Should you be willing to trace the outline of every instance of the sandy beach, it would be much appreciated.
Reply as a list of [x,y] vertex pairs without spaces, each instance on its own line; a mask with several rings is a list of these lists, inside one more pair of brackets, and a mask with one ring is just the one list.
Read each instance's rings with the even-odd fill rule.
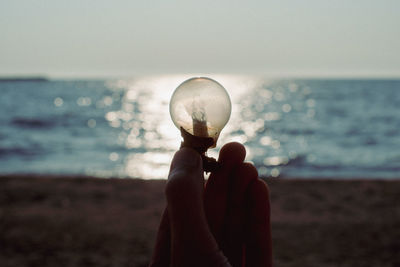
[[[13,176],[0,178],[0,265],[4,267],[13,266],[144,266],[148,264],[154,242],[157,227],[165,202],[163,192],[165,180],[115,179],[101,179],[86,177],[43,177]],[[266,179],[270,187],[272,208],[272,226],[274,257],[275,266],[399,266],[400,262],[400,180],[317,180],[279,179]]]

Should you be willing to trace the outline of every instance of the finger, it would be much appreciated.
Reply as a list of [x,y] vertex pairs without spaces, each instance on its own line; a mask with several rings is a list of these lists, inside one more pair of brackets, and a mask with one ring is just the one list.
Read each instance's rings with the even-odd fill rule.
[[186,228],[194,227],[199,224],[198,217],[201,217],[201,212],[204,212],[203,194],[204,190],[204,182],[201,157],[195,150],[185,147],[176,152],[172,161],[167,183],[166,182],[165,192],[167,200],[168,212],[172,228],[170,232],[174,233],[174,229],[185,231]]
[[223,251],[230,261],[235,266],[240,266],[243,261],[244,253],[243,249],[245,241],[244,230],[245,230],[246,210],[246,194],[251,183],[258,179],[258,174],[256,168],[251,163],[242,163],[237,168],[233,177],[233,182],[231,188],[228,205],[227,214],[224,223]]
[[270,213],[269,190],[265,182],[259,179],[257,179],[250,184],[246,195],[246,200],[247,219],[245,232],[246,238],[245,244],[246,246],[246,266],[272,266],[272,245],[271,236]]
[[[203,195],[204,181],[202,166],[202,161],[200,155],[195,150],[185,147],[175,153],[171,165],[167,183],[165,189],[168,205],[170,201],[177,202],[173,207],[176,209],[182,209],[186,203],[183,203],[179,200],[186,198],[188,194]],[[170,209],[169,212],[173,212]]]
[[226,210],[228,197],[228,192],[230,187],[229,182],[229,178],[234,169],[243,162],[246,152],[244,146],[235,142],[233,143],[228,143],[221,148],[218,161],[221,165],[221,168],[217,171],[211,174],[206,184],[204,200],[207,219],[209,223],[211,231],[218,241],[220,239],[224,220],[226,214]]
[[246,155],[246,151],[244,146],[241,144],[237,142],[233,142],[225,144],[222,148],[221,148],[218,161],[222,163],[229,164],[229,163],[233,164],[237,162],[243,162]]
[[249,184],[253,182],[258,179],[258,174],[257,170],[253,164],[245,162],[239,165],[233,177],[233,183],[230,201],[231,201],[230,205],[232,208],[241,207],[243,206],[245,199],[245,194],[248,189]]
[[176,176],[179,176],[178,173],[184,172],[186,176],[190,178],[197,179],[199,175],[202,176],[202,161],[200,156],[198,152],[193,149],[185,147],[177,151],[174,155],[173,159],[171,163],[169,175],[167,180],[170,180]]
[[234,141],[223,146],[220,151],[219,156],[218,162],[220,163],[221,168],[217,171],[213,172],[208,180],[206,188],[208,190],[214,189],[218,191],[227,187],[228,178],[232,171],[236,166],[244,161],[246,155],[246,151],[243,145]]
[[171,232],[171,266],[207,266],[208,257],[218,252],[218,247],[216,241],[210,231],[206,218],[204,207],[204,183],[202,163],[200,155],[192,149],[188,148],[181,148],[175,155],[171,165],[171,168],[165,191],[167,196],[168,214]]
[[167,207],[163,213],[160,225],[158,231],[154,250],[151,262],[149,267],[159,267],[170,266],[170,259],[171,241],[170,222],[169,224],[168,212]]
[[[197,180],[201,180],[201,177],[192,177],[195,176],[200,176],[201,169],[200,160],[198,153],[190,149],[186,148],[180,150],[175,154],[170,167],[169,179],[167,183],[166,190],[167,198],[177,203],[173,205],[179,211],[186,209],[176,199],[179,195],[180,191],[184,191],[184,184],[180,183],[183,181],[192,183]],[[152,259],[150,266],[152,267],[163,266],[170,266],[171,256],[171,231],[168,210],[167,207],[163,213],[158,232]],[[186,179],[186,181],[182,179]]]

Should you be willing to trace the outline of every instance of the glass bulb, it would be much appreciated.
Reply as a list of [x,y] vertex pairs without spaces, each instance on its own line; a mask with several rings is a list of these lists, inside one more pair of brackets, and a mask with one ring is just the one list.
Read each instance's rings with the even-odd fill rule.
[[228,94],[224,87],[215,80],[205,77],[197,77],[186,80],[178,86],[172,96],[169,107],[171,117],[175,125],[178,129],[182,128],[194,136],[203,137],[211,137],[214,141],[214,145],[211,147],[215,147],[218,138],[221,131],[228,121],[231,113],[231,102]]

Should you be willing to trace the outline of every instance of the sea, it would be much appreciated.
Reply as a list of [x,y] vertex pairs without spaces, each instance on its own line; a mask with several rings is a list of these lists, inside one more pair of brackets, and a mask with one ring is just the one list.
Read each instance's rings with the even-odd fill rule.
[[[118,79],[90,80],[0,80],[0,175],[34,175],[114,177],[151,179],[164,179],[168,176],[169,165],[175,151],[179,148],[181,140],[180,133],[171,120],[169,113],[169,101],[173,92],[178,85],[194,75],[157,75]],[[218,158],[218,152],[223,144],[234,141],[243,143],[247,151],[246,160],[251,162],[257,167],[260,177],[339,179],[361,178],[396,179],[400,177],[400,80],[378,79],[288,79],[246,75],[208,75],[225,87],[231,97],[232,111],[230,120],[222,131],[216,148],[209,150],[208,155]]]

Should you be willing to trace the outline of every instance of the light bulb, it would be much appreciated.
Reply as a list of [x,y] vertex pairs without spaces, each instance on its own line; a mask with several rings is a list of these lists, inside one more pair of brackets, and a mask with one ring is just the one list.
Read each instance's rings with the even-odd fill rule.
[[205,138],[212,138],[213,142],[210,147],[215,147],[221,131],[228,121],[231,113],[231,102],[228,94],[224,87],[215,80],[205,77],[196,77],[187,80],[178,86],[172,96],[169,107],[171,117],[175,125],[179,130],[183,129],[188,133],[196,137]]

